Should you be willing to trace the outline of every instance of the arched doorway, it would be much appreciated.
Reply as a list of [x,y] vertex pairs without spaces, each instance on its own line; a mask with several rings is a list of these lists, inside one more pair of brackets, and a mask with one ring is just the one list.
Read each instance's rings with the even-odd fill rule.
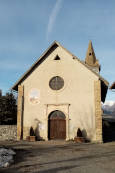
[[48,138],[51,139],[66,139],[66,118],[63,112],[59,111],[60,110],[56,110],[52,112],[51,112],[48,119]]

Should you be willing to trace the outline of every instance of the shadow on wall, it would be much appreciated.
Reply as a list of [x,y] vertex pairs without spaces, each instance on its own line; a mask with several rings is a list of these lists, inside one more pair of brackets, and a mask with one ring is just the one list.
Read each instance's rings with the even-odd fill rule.
[[79,127],[76,134],[76,137],[74,139],[80,138],[79,139],[79,141],[81,137],[82,139],[83,137],[82,142],[90,142],[90,141],[87,136],[87,133],[85,129],[81,130]]
[[85,129],[83,129],[82,132],[83,137],[88,140],[87,133]]
[[35,123],[36,122],[34,127],[34,131],[35,135],[37,141],[41,141],[40,140],[44,141],[44,140],[40,135],[40,131],[41,121],[37,119],[35,119]]
[[94,108],[90,107],[90,112],[89,113],[87,112],[85,107],[82,105],[82,110],[84,110],[85,114],[84,115],[86,116],[83,116],[81,115],[81,111],[79,111],[79,118],[78,116],[79,119],[78,120],[79,124],[78,125],[80,129],[82,132],[83,137],[88,141],[90,142],[94,137],[95,133],[94,122],[95,121],[94,118],[95,118],[93,114],[95,113],[93,113],[93,109]]

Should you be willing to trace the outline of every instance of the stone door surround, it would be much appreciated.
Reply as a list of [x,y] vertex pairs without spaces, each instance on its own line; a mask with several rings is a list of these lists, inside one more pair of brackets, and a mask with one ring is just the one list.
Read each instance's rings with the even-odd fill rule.
[[68,103],[62,103],[58,104],[46,104],[46,122],[47,132],[46,137],[47,135],[46,140],[48,140],[48,118],[50,113],[56,110],[62,111],[65,115],[66,117],[66,140],[69,140],[69,108],[70,104]]

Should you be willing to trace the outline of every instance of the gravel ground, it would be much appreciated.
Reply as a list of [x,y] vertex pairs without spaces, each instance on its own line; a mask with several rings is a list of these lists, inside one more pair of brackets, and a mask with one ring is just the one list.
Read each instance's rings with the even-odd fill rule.
[[115,142],[108,143],[102,144],[97,144],[85,143],[80,144],[72,142],[57,141],[39,142],[28,142],[22,141],[20,142],[0,142],[0,146],[5,146],[5,147],[14,149],[16,153],[16,155],[14,159],[15,161],[13,165],[12,165],[8,168],[2,168],[0,169],[0,173],[59,173],[109,173],[115,173]]

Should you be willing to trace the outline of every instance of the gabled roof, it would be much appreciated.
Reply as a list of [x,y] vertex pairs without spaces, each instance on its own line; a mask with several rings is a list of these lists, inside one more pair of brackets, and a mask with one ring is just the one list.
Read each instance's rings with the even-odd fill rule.
[[18,85],[27,78],[30,73],[37,67],[39,66],[37,65],[40,65],[47,56],[48,55],[54,50],[58,47],[61,47],[62,48],[67,52],[75,59],[76,59],[88,69],[97,76],[98,76],[100,80],[104,82],[104,84],[108,86],[109,85],[108,81],[107,81],[99,74],[94,71],[86,64],[84,63],[86,62],[81,61],[79,58],[74,55],[60,44],[59,42],[55,41],[51,44],[51,45],[40,57],[39,59],[38,57],[38,60],[25,72],[17,82],[13,85],[11,89],[14,90],[18,90]]

